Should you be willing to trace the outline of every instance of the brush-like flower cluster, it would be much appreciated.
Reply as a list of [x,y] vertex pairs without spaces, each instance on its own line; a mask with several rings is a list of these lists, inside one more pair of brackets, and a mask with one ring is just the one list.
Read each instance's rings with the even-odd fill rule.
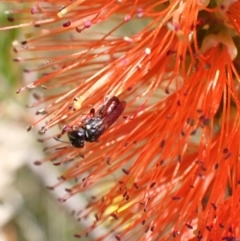
[[[14,60],[28,66],[25,70],[28,74],[36,72],[40,75],[38,79],[19,90],[31,89],[37,101],[31,106],[40,108],[36,113],[43,116],[33,126],[48,120],[41,128],[41,133],[50,133],[53,126],[60,126],[60,130],[54,134],[64,139],[66,126],[75,127],[82,125],[91,108],[100,108],[105,98],[116,96],[127,103],[124,114],[101,137],[98,142],[85,144],[84,150],[70,147],[58,142],[37,165],[50,160],[56,165],[65,163],[67,167],[58,184],[72,180],[78,180],[61,200],[65,201],[73,195],[84,192],[94,193],[94,197],[86,208],[77,213],[79,218],[94,217],[93,225],[86,230],[87,234],[100,225],[107,225],[109,232],[101,236],[98,240],[114,237],[118,240],[235,240],[240,237],[240,164],[239,160],[240,127],[239,76],[240,62],[238,51],[240,44],[240,1],[167,0],[106,1],[102,0],[88,1],[81,0],[69,1],[61,0],[29,1],[20,1],[30,4],[30,9],[25,8],[23,4],[8,11],[9,19],[13,25],[4,29],[16,27],[26,27],[25,39],[13,44],[18,57]],[[35,93],[43,88],[44,96]]]

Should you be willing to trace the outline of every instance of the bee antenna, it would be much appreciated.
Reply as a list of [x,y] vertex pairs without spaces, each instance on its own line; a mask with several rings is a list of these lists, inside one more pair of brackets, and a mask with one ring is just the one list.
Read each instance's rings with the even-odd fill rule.
[[53,137],[56,141],[67,144],[69,144],[69,142],[65,141],[62,140],[56,137]]
[[[56,141],[67,144],[71,144],[69,142],[58,139],[60,138],[54,137],[53,137]],[[69,148],[71,145],[67,146],[59,147],[55,148],[55,150],[60,150]]]

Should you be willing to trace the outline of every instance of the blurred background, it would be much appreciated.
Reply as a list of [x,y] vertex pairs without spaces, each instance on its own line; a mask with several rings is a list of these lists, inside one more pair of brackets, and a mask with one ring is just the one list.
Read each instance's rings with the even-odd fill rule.
[[[59,203],[56,199],[62,196],[65,187],[59,188],[55,191],[49,191],[45,186],[55,184],[61,173],[57,168],[48,163],[41,166],[34,166],[33,162],[42,158],[44,154],[42,150],[43,146],[37,142],[38,135],[36,129],[29,132],[25,131],[34,116],[34,111],[26,107],[30,97],[26,91],[20,94],[16,94],[16,90],[36,77],[25,73],[21,65],[13,61],[16,56],[12,47],[12,43],[15,39],[19,39],[23,33],[21,29],[12,29],[14,30],[1,31],[0,46],[0,241],[54,241],[77,240],[72,236],[83,229],[71,214],[72,210],[77,206],[82,206],[83,201],[82,197],[76,197],[63,204]],[[9,4],[0,3],[0,25],[5,26],[9,23],[4,11],[9,8]],[[80,240],[95,240],[92,236]]]

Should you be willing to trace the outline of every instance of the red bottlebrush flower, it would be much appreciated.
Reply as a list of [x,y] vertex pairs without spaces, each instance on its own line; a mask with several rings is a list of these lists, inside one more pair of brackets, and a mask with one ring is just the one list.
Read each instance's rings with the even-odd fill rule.
[[73,195],[83,192],[94,192],[95,196],[89,204],[79,212],[79,218],[94,217],[93,225],[86,229],[86,234],[99,226],[108,225],[109,232],[100,236],[98,240],[139,240],[236,240],[240,238],[239,161],[240,116],[239,91],[239,16],[240,6],[239,1],[222,1],[220,5],[213,1],[199,1],[193,0],[175,1],[82,1],[48,0],[31,2],[31,9],[15,10],[8,11],[10,18],[22,23],[3,28],[31,26],[31,31],[21,43],[15,42],[14,49],[19,56],[14,60],[30,65],[26,72],[37,72],[41,75],[39,79],[19,90],[43,88],[46,93],[42,99],[35,95],[37,101],[33,106],[45,106],[36,112],[45,115],[32,126],[43,120],[48,120],[40,131],[49,133],[53,126],[59,125],[63,127],[55,136],[62,137],[67,132],[78,129],[80,125],[84,126],[93,113],[90,108],[100,108],[105,99],[115,96],[128,103],[124,113],[125,118],[119,117],[115,124],[101,135],[98,142],[86,143],[83,149],[58,142],[38,164],[51,160],[55,165],[66,163],[66,170],[62,175],[58,184],[77,179],[76,183],[60,201],[65,201]]

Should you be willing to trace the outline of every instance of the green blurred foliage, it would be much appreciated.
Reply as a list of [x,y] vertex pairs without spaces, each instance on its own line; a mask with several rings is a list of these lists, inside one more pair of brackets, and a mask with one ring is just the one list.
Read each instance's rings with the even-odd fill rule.
[[[13,60],[14,56],[14,52],[12,46],[12,42],[16,39],[18,35],[20,30],[16,28],[14,29],[1,31],[0,44],[0,100],[16,92],[16,89],[20,86],[21,78],[22,74],[21,69]],[[8,20],[8,16],[4,14],[4,12],[7,8],[7,4],[1,3],[0,4],[0,25],[1,27],[6,26],[11,24]]]

